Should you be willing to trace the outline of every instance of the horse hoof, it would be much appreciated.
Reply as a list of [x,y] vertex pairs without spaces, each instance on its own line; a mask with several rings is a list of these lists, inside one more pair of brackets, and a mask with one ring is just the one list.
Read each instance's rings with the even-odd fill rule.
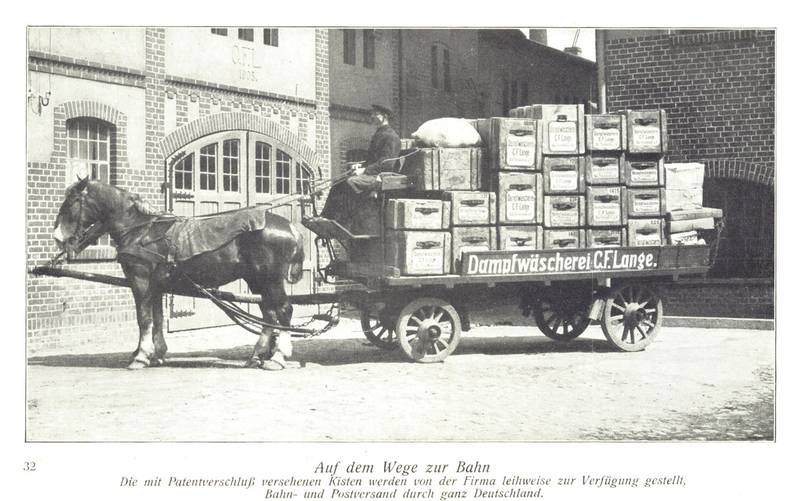
[[165,363],[165,359],[163,358],[156,358],[152,360],[151,363],[154,366],[163,366]]
[[148,367],[148,364],[139,360],[133,360],[127,367],[127,369],[131,370],[135,370],[142,369]]
[[261,368],[270,371],[279,371],[285,369],[285,364],[282,363],[273,359],[262,361]]
[[244,368],[259,368],[261,367],[261,363],[259,359],[257,358],[252,358],[246,362],[244,366]]

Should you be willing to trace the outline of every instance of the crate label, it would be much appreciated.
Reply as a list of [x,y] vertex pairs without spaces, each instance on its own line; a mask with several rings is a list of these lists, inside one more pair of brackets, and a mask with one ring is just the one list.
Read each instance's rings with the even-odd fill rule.
[[659,180],[658,179],[658,169],[656,165],[651,168],[642,169],[630,168],[630,181],[633,183],[652,183],[657,184]]
[[507,138],[506,163],[510,166],[521,167],[533,167],[535,163],[536,143],[534,137],[530,135],[526,136],[517,136],[509,134]]
[[596,224],[606,223],[611,224],[621,224],[621,204],[618,202],[610,202],[602,203],[594,202],[592,211],[593,217],[593,222]]
[[636,147],[657,148],[661,146],[661,132],[659,127],[637,125],[633,125],[632,130],[632,142]]
[[592,141],[593,149],[608,150],[616,150],[621,148],[621,138],[619,129],[610,129],[594,128],[592,131]]
[[[489,209],[487,205],[478,205],[474,206],[466,205],[460,205],[458,208],[458,214],[457,221],[464,223],[468,222],[483,223],[488,223],[490,219]],[[482,199],[481,204],[486,203]]]
[[506,194],[506,218],[510,221],[534,221],[536,217],[536,194],[534,190],[509,190]]
[[551,208],[550,217],[550,224],[553,226],[579,226],[579,209],[577,205],[575,207],[564,210],[559,210],[555,208]]
[[660,235],[658,231],[647,234],[641,234],[637,232],[635,235],[634,242],[634,246],[659,246],[662,244]]
[[409,272],[418,273],[441,274],[444,268],[444,259],[442,247],[436,247],[429,249],[413,249],[407,266]]
[[619,179],[619,166],[615,162],[607,165],[601,165],[593,164],[591,167],[591,180],[596,181],[600,180],[605,181],[612,181],[617,182]]
[[578,191],[578,171],[551,171],[549,174],[549,186],[551,191]]
[[[578,236],[572,233],[558,232],[550,232],[548,240],[548,247],[555,248],[578,248],[579,241]],[[562,245],[562,241],[569,241],[569,243],[565,245]],[[554,243],[558,240],[558,244]]]
[[577,126],[576,122],[550,122],[548,128],[549,145],[550,151],[557,152],[572,152],[577,150],[578,141]]
[[638,214],[639,213],[643,214],[647,213],[651,213],[660,214],[661,210],[661,202],[659,197],[643,199],[634,196],[633,205],[633,212]]

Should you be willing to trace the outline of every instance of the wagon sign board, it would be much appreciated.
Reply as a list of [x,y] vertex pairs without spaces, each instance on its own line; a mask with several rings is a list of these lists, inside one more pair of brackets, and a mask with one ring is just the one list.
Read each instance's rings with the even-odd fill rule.
[[518,275],[560,273],[575,273],[621,271],[636,271],[656,269],[659,267],[659,248],[640,249],[618,248],[606,248],[604,249],[585,249],[515,252],[490,251],[486,252],[465,252],[462,274],[471,276],[482,275]]

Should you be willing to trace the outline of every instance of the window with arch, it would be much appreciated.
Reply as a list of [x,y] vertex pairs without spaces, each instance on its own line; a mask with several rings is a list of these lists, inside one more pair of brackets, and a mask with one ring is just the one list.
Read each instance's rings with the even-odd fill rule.
[[[66,121],[68,177],[67,181],[68,185],[76,180],[76,176],[83,177],[87,175],[93,180],[97,180],[113,185],[112,153],[114,125],[96,118],[88,117],[77,117]],[[103,246],[111,246],[111,240],[107,235],[99,238],[96,245]],[[101,256],[93,256],[91,252],[85,252],[84,257],[95,258]]]

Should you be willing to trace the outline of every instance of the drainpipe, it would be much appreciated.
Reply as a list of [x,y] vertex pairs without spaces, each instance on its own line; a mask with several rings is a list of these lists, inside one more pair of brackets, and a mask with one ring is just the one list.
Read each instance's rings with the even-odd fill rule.
[[604,29],[595,29],[596,49],[597,80],[598,94],[598,107],[601,114],[607,113],[606,104],[606,84],[605,61],[605,40],[606,34]]
[[398,28],[398,83],[399,87],[398,98],[398,108],[397,112],[398,116],[398,126],[401,137],[404,137],[408,134],[405,134],[404,97],[404,80],[403,57],[403,30]]

